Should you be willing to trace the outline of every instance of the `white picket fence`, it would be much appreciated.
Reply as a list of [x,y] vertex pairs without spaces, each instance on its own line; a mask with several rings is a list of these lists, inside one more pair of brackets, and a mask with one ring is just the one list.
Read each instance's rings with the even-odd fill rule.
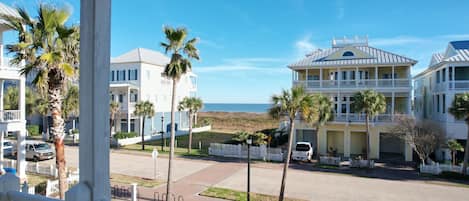
[[339,157],[322,156],[321,156],[320,157],[320,161],[319,159],[320,164],[331,165],[336,166],[340,166],[341,164],[341,158]]
[[[226,144],[214,143],[210,143],[209,151],[209,155],[238,158],[247,158],[247,145],[239,145],[241,144],[236,145]],[[267,148],[266,145],[261,145],[259,146],[251,146],[250,151],[250,155],[252,159],[255,159],[271,161],[284,161],[284,155],[281,148]]]
[[[57,171],[56,165],[52,164],[42,164],[34,162],[30,162],[26,161],[26,172],[37,174],[45,175],[50,176],[57,178],[58,174],[58,169]],[[3,166],[6,168],[16,168],[16,160],[4,160],[3,162]]]
[[[434,163],[436,164],[429,165],[421,164],[420,167],[420,171],[421,173],[425,173],[437,175],[441,174],[443,172],[453,172],[462,173],[463,171],[463,167],[461,166],[454,166],[450,164],[444,164]],[[467,174],[469,174],[469,168],[467,168],[466,171]]]

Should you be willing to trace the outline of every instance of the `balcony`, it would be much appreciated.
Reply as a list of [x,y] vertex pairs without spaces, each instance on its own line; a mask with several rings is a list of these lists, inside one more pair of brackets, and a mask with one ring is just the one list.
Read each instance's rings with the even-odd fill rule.
[[112,84],[127,84],[135,86],[138,86],[138,80],[121,80],[119,81],[115,80],[113,81],[109,81],[111,85]]
[[20,121],[20,110],[0,110],[0,122],[5,123],[9,122],[13,122]]
[[[361,113],[337,113],[333,114],[334,118],[331,122],[342,122],[347,123],[345,122],[352,123],[364,123],[366,119],[366,115]],[[370,119],[370,123],[377,122],[392,122],[396,119],[401,116],[407,116],[404,114],[380,114]]]
[[[349,88],[406,88],[411,86],[410,79],[365,79],[363,80],[307,80],[309,81],[303,80],[293,81],[293,86],[304,86],[308,89],[314,88],[315,89],[326,89]],[[467,86],[469,89],[469,80]]]

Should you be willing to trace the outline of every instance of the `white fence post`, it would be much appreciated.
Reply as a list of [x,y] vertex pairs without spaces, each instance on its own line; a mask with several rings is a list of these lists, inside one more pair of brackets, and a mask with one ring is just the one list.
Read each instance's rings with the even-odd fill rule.
[[132,201],[137,201],[137,196],[138,198],[137,191],[138,193],[137,189],[137,185],[138,184],[135,183],[131,184],[132,188],[132,193],[131,197]]

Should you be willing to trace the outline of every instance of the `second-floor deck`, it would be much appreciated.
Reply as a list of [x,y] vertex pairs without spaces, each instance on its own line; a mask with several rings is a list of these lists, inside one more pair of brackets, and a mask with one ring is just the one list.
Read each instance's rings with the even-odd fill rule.
[[20,110],[0,110],[0,123],[17,122],[21,120],[20,115]]
[[364,79],[362,80],[301,80],[293,81],[293,86],[303,86],[307,88],[322,89],[347,88],[403,88],[407,88],[411,86],[411,79]]

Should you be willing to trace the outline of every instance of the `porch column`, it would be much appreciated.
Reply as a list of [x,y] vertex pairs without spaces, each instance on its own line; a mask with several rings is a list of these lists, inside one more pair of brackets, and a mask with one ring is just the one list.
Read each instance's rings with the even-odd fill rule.
[[392,96],[391,103],[392,101],[391,106],[391,120],[395,119],[394,118],[394,116],[395,110],[394,112],[395,106],[395,92],[392,92]]
[[392,80],[392,87],[394,87],[395,83],[395,76],[394,75],[395,71],[395,67],[393,64],[392,68],[392,72],[391,76]]
[[413,159],[413,151],[410,145],[411,144],[405,143],[404,146],[404,153],[405,161],[412,161]]
[[320,68],[320,74],[319,78],[320,84],[320,88],[322,88],[322,84],[323,80],[322,82],[323,78],[323,70],[324,69]]
[[376,87],[378,87],[378,78],[379,80],[378,75],[379,75],[378,72],[378,68],[379,67],[375,66],[375,80],[376,84],[375,82]]
[[[131,113],[133,111],[130,111],[130,87],[128,87],[127,90],[127,104],[126,102],[127,108],[127,132],[130,132],[130,128],[132,127],[130,127]],[[139,128],[140,126],[142,124],[139,124]]]
[[80,54],[80,101],[81,105],[80,110],[80,123],[79,127],[81,132],[79,150],[79,184],[76,185],[66,193],[67,200],[77,201],[79,200],[102,201],[107,201],[111,199],[110,190],[109,141],[110,132],[109,127],[109,96],[104,95],[109,93],[110,51],[110,38],[111,0],[81,0],[80,19],[80,28],[81,36],[80,45],[81,49]]
[[349,127],[350,126],[346,126],[344,130],[344,157],[349,158],[350,156],[351,140],[351,133]]
[[[4,107],[4,80],[0,80],[0,111],[2,111]],[[4,116],[0,117],[0,119],[4,118],[2,117]]]
[[318,137],[319,149],[318,151],[320,155],[326,155],[327,153],[327,130],[324,128],[320,128],[322,129],[319,129]]
[[4,66],[4,51],[3,36],[3,32],[0,32],[0,67]]
[[341,73],[340,68],[337,68],[337,78],[338,86],[340,89],[341,82],[340,84],[341,78]]
[[446,90],[444,91],[448,91],[449,87],[449,82],[450,84],[449,79],[449,68],[451,67],[447,66],[445,68],[445,88]]
[[26,178],[26,162],[25,153],[26,155],[25,149],[26,127],[26,123],[25,102],[25,77],[21,76],[19,80],[19,92],[18,90],[19,97],[18,108],[20,112],[20,116],[21,126],[20,130],[17,133],[17,151],[18,149],[17,156],[17,176],[22,180]]
[[357,88],[358,86],[359,81],[357,80],[359,80],[358,73],[358,66],[357,66],[354,73],[355,73],[355,83]]
[[452,70],[453,68],[452,73],[452,89],[456,88],[455,87],[455,78],[456,70],[455,66],[452,66]]

